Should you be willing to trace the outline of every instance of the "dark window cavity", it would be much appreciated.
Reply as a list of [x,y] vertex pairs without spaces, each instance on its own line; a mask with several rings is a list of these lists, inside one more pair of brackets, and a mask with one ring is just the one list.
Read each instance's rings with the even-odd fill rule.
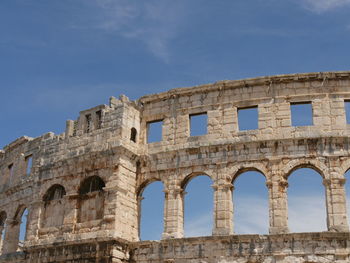
[[159,121],[155,121],[149,122],[147,124],[147,142],[150,143],[154,142],[158,142],[162,141],[162,134],[163,120],[157,120]]
[[13,163],[9,165],[8,168],[9,174],[11,178],[13,175],[14,168]]
[[103,180],[99,177],[97,176],[93,176],[84,180],[80,188],[79,193],[81,195],[96,191],[102,191],[105,186],[105,184]]
[[258,129],[258,107],[256,106],[252,107],[244,108],[238,108],[238,123],[239,131],[249,130],[253,130]]
[[66,196],[66,192],[63,186],[61,185],[56,184],[56,185],[51,186],[44,196],[44,198],[43,198],[45,202],[48,202],[53,200],[57,200],[61,199],[65,194]]
[[100,110],[96,112],[96,129],[100,129],[102,126],[102,111]]
[[137,131],[134,127],[132,128],[131,129],[130,140],[136,143]]
[[198,114],[193,114],[189,116],[190,118],[190,136],[199,136],[207,134],[207,124],[208,122],[207,113],[202,113]]
[[85,117],[86,121],[85,132],[87,133],[91,132],[91,127],[92,129],[91,124],[91,114],[87,114]]
[[311,102],[302,102],[300,103],[291,103],[291,118],[292,126],[309,126],[313,125],[313,115],[312,106]]

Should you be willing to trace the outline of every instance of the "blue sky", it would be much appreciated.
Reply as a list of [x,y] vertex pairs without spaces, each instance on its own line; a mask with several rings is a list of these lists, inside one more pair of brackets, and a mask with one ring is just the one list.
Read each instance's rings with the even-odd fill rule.
[[266,75],[305,72],[348,70],[350,63],[348,52],[350,36],[349,0],[222,0],[218,1],[200,0],[153,0],[143,1],[121,0],[2,0],[0,4],[0,87],[1,91],[0,118],[1,125],[0,148],[22,135],[38,136],[49,131],[60,133],[64,131],[65,119],[75,119],[79,111],[100,104],[107,104],[109,96],[123,94],[135,99],[142,95],[164,91],[171,88],[196,85],[227,79],[236,79]]
[[[350,44],[350,0],[222,0],[218,1],[200,0],[151,0],[145,1],[121,0],[1,0],[0,5],[0,86],[1,93],[0,113],[0,148],[23,135],[35,137],[50,131],[60,133],[64,131],[66,119],[76,119],[80,110],[107,103],[109,97],[124,94],[134,100],[143,95],[165,91],[172,88],[203,84],[225,79],[237,79],[260,76],[290,73],[350,70],[349,48]],[[199,217],[198,222],[203,222],[203,218]]]

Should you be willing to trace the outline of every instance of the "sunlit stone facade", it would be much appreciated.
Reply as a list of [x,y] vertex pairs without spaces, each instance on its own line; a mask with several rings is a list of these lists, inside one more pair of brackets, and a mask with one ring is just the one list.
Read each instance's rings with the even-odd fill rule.
[[[110,98],[109,105],[102,105],[81,112],[77,121],[67,121],[65,133],[57,135],[48,133],[36,138],[22,137],[7,145],[0,153],[0,220],[2,233],[0,262],[51,262],[94,262],[107,263],[118,262],[151,263],[176,262],[182,263],[285,262],[350,262],[350,240],[346,207],[345,180],[344,174],[350,167],[350,129],[346,119],[345,103],[350,99],[350,72],[333,72],[274,76],[234,81],[224,81],[195,87],[174,89],[167,92],[145,96],[133,102],[124,96]],[[313,168],[322,176],[325,190],[328,231],[319,233],[289,233],[287,201],[288,176],[299,167]],[[234,180],[242,173],[250,170],[259,171],[265,176],[269,197],[269,235],[235,235],[234,230],[232,193]],[[184,188],[191,178],[202,174],[209,176],[213,182],[214,223],[211,237],[184,238],[183,222]],[[139,241],[140,209],[143,189],[152,181],[161,181],[164,185],[164,230],[161,241]],[[310,103],[312,107],[312,126],[292,127],[290,106],[295,103]],[[258,107],[258,130],[239,131],[237,111],[251,107]],[[207,134],[200,136],[190,136],[190,115],[208,114]],[[154,121],[162,121],[162,138],[160,142],[147,143],[148,126]],[[29,211],[24,242],[19,242],[21,217],[25,209]]]

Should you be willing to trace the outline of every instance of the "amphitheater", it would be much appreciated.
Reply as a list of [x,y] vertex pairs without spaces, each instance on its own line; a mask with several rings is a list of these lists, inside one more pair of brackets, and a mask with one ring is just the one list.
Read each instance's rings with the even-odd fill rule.
[[[326,72],[262,77],[235,81],[225,81],[188,88],[180,88],[157,94],[144,96],[133,102],[123,95],[118,99],[111,97],[108,104],[81,111],[77,120],[67,120],[64,134],[48,133],[36,138],[21,137],[7,145],[0,152],[1,196],[0,200],[1,262],[31,263],[78,262],[118,263],[122,262],[143,263],[212,263],[337,262],[350,262],[350,242],[345,189],[345,174],[350,167],[350,131],[345,104],[350,100],[350,72]],[[325,193],[328,231],[313,233],[290,233],[288,226],[288,175],[302,167],[312,168],[322,176]],[[269,199],[269,235],[238,235],[234,233],[233,221],[234,207],[232,197],[233,181],[245,171],[258,171],[265,176]],[[191,179],[202,174],[209,176],[213,182],[213,227],[211,236],[184,238],[184,188]],[[142,191],[155,180],[164,183],[164,230],[160,241],[139,241]],[[307,126],[294,126],[292,122],[291,106],[305,104],[312,106],[312,123]],[[238,116],[240,111],[254,107],[258,111],[257,130],[240,130]],[[191,137],[191,118],[201,114],[207,116],[207,134]],[[156,142],[148,142],[149,127],[155,123],[162,124],[162,138]],[[20,227],[24,213],[27,217],[25,225],[25,238],[20,238]]]

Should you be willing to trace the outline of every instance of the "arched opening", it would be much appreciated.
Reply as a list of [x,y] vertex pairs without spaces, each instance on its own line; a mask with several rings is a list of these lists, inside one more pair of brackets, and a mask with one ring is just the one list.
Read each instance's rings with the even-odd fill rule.
[[234,232],[238,234],[267,234],[269,227],[269,211],[268,190],[266,186],[266,178],[262,173],[254,169],[252,170],[247,170],[239,172],[235,177],[235,180],[233,181],[234,189],[232,193],[233,194],[234,214]]
[[348,222],[350,226],[350,169],[348,170],[347,170],[344,176],[346,180],[345,186],[346,200],[347,216]]
[[6,223],[7,215],[5,211],[2,211],[0,214],[0,254],[2,254],[2,250],[5,236],[6,230]]
[[42,211],[43,211],[41,219],[41,227],[48,227],[59,226],[63,224],[65,212],[63,200],[62,199],[66,192],[63,186],[58,184],[54,184],[56,185],[51,186],[46,193],[43,198],[43,202],[44,200]]
[[105,185],[104,181],[98,176],[92,176],[85,179],[81,184],[79,191],[79,202],[78,221],[79,223],[89,221],[95,220],[102,219],[104,215],[104,193],[103,189]]
[[302,167],[298,167],[291,172],[288,178],[288,183],[289,185],[287,190],[288,196],[288,221],[290,232],[318,232],[327,230],[327,217],[326,212],[325,189],[323,185],[323,179],[320,173],[313,167],[306,168]]
[[160,240],[163,232],[163,228],[164,224],[163,220],[164,216],[164,187],[162,181],[154,181],[145,185],[141,190],[138,195],[139,209],[139,234],[140,240]]
[[134,128],[131,128],[130,140],[136,143],[137,137],[137,132],[136,128],[132,127]]
[[213,222],[213,196],[212,181],[209,176],[203,174],[199,174],[194,176],[190,176],[186,178],[182,186],[185,191],[184,202],[184,232],[186,237],[203,236],[208,236],[212,234]]
[[62,198],[66,193],[66,192],[63,186],[58,184],[54,184],[56,185],[51,186],[46,193],[43,198],[44,203],[45,202],[49,202],[54,200],[58,200]]
[[93,176],[86,178],[82,183],[79,189],[79,193],[80,195],[84,195],[90,193],[98,191],[103,191],[103,187],[105,187],[105,183],[104,182],[100,177],[96,176]]
[[28,215],[29,213],[27,208],[24,208],[24,210],[22,212],[19,223],[20,223],[19,231],[19,235],[18,248],[20,250],[23,248],[24,242],[26,239],[27,230],[28,220]]

